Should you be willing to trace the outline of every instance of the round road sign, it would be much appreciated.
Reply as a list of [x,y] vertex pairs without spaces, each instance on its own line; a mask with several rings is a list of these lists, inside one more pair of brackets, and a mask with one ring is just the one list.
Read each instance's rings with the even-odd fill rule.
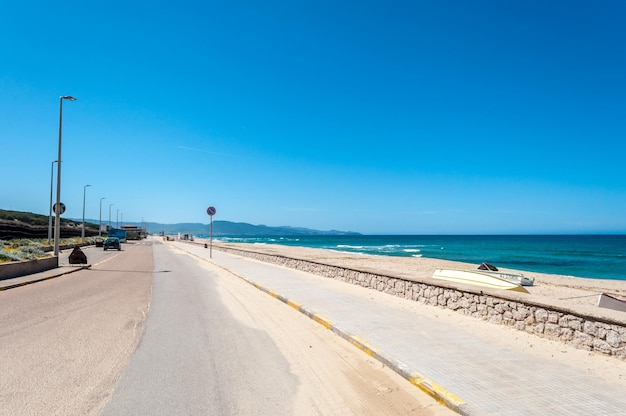
[[207,209],[207,214],[210,216],[212,216],[216,214],[216,208],[212,206],[209,206]]
[[[65,203],[59,203],[60,207],[60,209],[59,214],[63,214],[65,212],[66,208],[67,207],[63,204]],[[56,215],[57,209],[57,204],[55,203],[53,207],[53,211]]]

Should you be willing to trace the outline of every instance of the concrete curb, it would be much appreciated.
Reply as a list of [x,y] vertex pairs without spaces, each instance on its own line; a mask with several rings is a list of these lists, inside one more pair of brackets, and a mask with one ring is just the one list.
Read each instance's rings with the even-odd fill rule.
[[214,263],[211,259],[207,259],[185,250],[185,252],[199,259],[210,263],[237,277],[272,297],[277,299],[284,303],[340,336],[371,357],[381,362],[441,404],[463,416],[470,416],[467,403],[435,382],[423,376],[418,371],[412,371],[404,364],[395,358],[388,355],[378,347],[364,339],[341,328],[335,324],[329,319],[320,313],[308,309],[295,300],[286,297],[225,267]]

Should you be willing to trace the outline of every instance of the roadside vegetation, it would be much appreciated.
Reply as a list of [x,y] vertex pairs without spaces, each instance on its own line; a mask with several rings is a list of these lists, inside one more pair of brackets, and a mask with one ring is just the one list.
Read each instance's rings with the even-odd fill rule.
[[0,239],[0,263],[16,261],[31,260],[38,258],[46,257],[48,254],[41,250],[41,245],[34,241],[30,240],[21,240],[1,241]]
[[[50,250],[46,239],[13,239],[8,241],[0,240],[0,264],[17,261],[33,260],[47,257],[52,255],[52,251]],[[60,246],[69,246],[76,245],[81,243],[81,237],[74,237],[60,240]],[[91,244],[95,244],[95,237],[87,237],[84,242]]]
[[[49,229],[49,216],[40,214],[0,209],[0,264],[10,262],[34,260],[47,257],[52,255],[52,247],[48,246],[48,238],[40,238],[48,235]],[[61,218],[61,233],[69,236],[60,239],[60,246],[73,246],[81,243],[81,237],[69,237],[73,235],[81,234],[80,224],[74,221]],[[95,238],[88,235],[97,234],[98,225],[85,222],[86,236],[85,241],[91,244],[95,243]]]

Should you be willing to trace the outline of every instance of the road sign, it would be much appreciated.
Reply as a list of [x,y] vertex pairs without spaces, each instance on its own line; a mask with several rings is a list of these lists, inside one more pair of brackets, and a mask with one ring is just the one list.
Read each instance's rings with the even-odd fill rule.
[[216,213],[216,208],[212,206],[209,206],[207,209],[207,213],[210,217],[211,221],[210,222],[210,258],[212,258],[212,218]]
[[[65,212],[66,208],[66,207],[63,203],[59,203],[60,205],[60,209],[59,214],[63,214]],[[53,207],[53,210],[56,215],[57,209],[57,204],[55,203]]]

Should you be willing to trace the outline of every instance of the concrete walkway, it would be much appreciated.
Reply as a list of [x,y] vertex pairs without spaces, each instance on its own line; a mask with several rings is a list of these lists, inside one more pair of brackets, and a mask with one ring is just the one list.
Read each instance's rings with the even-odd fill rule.
[[225,253],[214,249],[211,258],[209,251],[201,246],[182,243],[170,243],[177,247],[227,270],[311,317],[394,369],[417,386],[460,414],[471,415],[614,415],[623,413],[626,408],[626,396],[621,386],[610,383],[563,364],[495,346],[477,337],[435,319],[420,318],[399,309],[326,288],[319,281],[322,277]]

